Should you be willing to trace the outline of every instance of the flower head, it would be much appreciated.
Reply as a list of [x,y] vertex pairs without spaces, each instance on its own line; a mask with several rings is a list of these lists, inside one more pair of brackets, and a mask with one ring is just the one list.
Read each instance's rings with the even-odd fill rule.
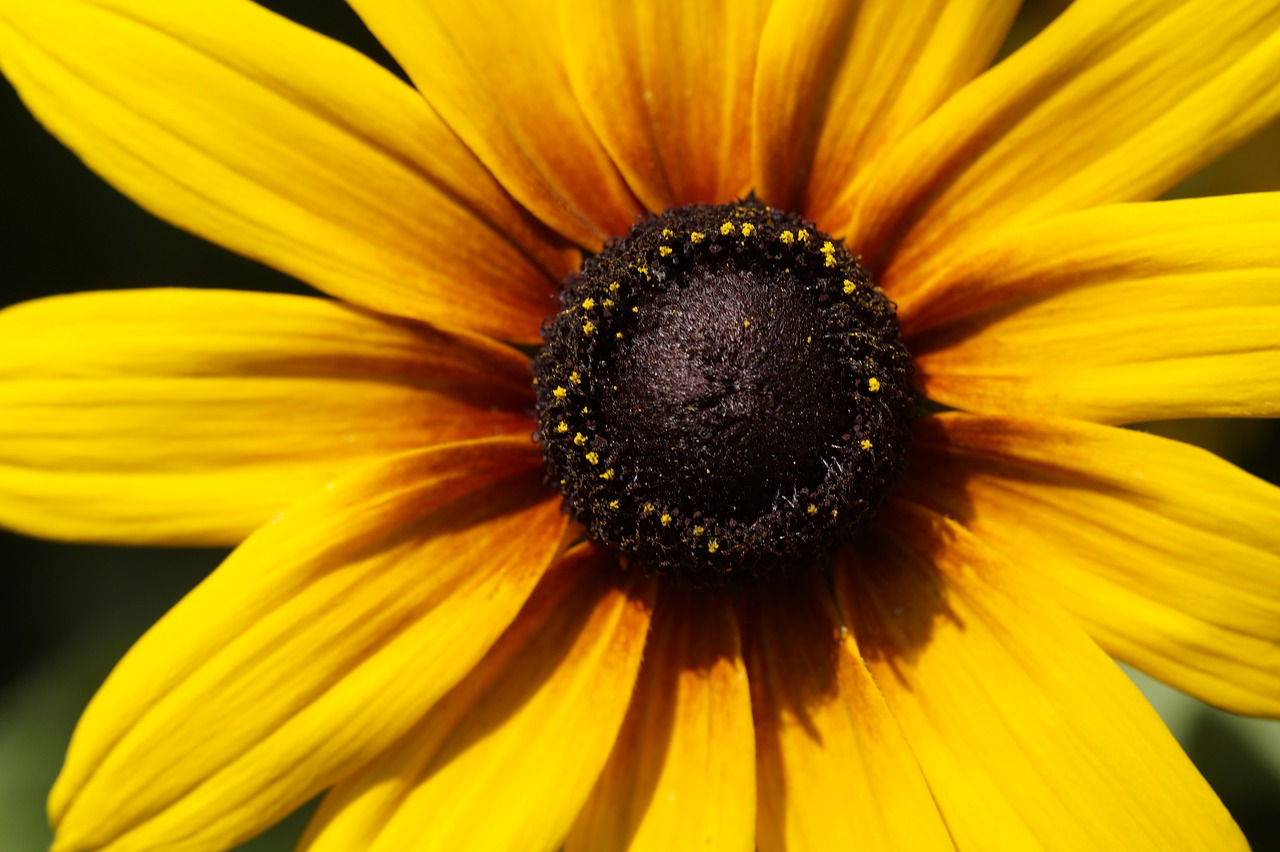
[[1108,654],[1231,711],[1267,716],[1280,712],[1280,492],[1203,451],[1118,426],[1188,416],[1270,416],[1277,398],[1278,195],[1149,201],[1280,112],[1280,2],[1081,0],[1025,47],[986,71],[1016,10],[1013,2],[520,3],[351,0],[413,86],[352,51],[243,0],[0,0],[0,67],[38,118],[109,181],[159,216],[310,283],[329,298],[170,289],[72,295],[0,312],[0,523],[30,533],[74,540],[239,545],[228,560],[136,643],[86,710],[49,803],[60,850],[227,849],[327,790],[304,849],[820,849],[1239,848],[1244,841],[1226,812]]

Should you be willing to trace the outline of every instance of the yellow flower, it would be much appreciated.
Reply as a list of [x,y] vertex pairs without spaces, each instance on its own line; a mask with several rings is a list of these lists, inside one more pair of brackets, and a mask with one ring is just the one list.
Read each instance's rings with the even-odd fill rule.
[[[1263,716],[1280,712],[1280,493],[1205,452],[1116,425],[1182,417],[1273,415],[1280,395],[1280,196],[1148,201],[1280,112],[1280,4],[1271,0],[1081,0],[1024,48],[986,72],[1017,6],[1012,0],[522,3],[355,0],[351,3],[413,81],[416,91],[361,55],[242,0],[0,0],[0,67],[38,118],[107,180],[162,218],[302,279],[336,300],[234,292],[160,290],[70,295],[0,312],[0,522],[33,535],[121,543],[241,544],[229,559],[137,643],[86,710],[49,803],[61,850],[222,849],[248,838],[326,789],[304,849],[463,849],[1224,849],[1244,846],[1235,824],[1107,653],[1224,709]],[[875,519],[824,573],[815,565],[728,593],[621,566],[613,549],[579,539],[534,443],[530,360],[510,344],[536,344],[560,282],[645,213],[732,202],[747,193],[813,223],[767,251],[853,252],[894,303],[919,393],[953,411],[918,418],[905,469]],[[724,240],[762,240],[756,222],[671,235],[661,263]],[[734,549],[708,518],[688,551],[723,565]],[[570,382],[548,424],[594,418]],[[643,523],[674,537],[689,519],[647,503]],[[746,342],[768,335],[767,312],[726,319]],[[610,328],[603,304],[577,302],[573,328]],[[835,524],[836,508],[798,497],[795,516]],[[846,440],[873,466],[890,447],[859,432]],[[611,476],[600,488],[630,488],[626,467],[592,444]],[[839,298],[878,299],[846,276],[835,280]],[[634,267],[656,289],[666,266]],[[879,372],[870,406],[892,395]]]

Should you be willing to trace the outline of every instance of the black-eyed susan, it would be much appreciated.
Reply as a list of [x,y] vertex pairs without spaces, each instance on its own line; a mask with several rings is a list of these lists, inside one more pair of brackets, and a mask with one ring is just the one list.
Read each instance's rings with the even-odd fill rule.
[[516,3],[352,0],[417,90],[356,53],[241,0],[0,0],[0,66],[36,115],[105,178],[167,220],[292,274],[339,300],[183,289],[85,294],[20,305],[0,314],[0,519],[15,530],[81,541],[241,544],[228,560],[137,643],[86,710],[49,803],[61,850],[226,849],[328,789],[302,845],[307,849],[1232,849],[1244,842],[1227,814],[1108,654],[1237,713],[1280,711],[1280,493],[1207,453],[1116,425],[1179,416],[1270,416],[1280,395],[1280,195],[1147,201],[1280,112],[1280,2],[1081,0],[1026,47],[984,73],[1015,11],[1013,1]]

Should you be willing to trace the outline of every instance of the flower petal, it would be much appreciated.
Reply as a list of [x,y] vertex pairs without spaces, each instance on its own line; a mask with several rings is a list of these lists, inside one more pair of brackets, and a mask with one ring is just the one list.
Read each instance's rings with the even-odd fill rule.
[[772,204],[799,210],[823,224],[833,202],[877,151],[893,144],[989,63],[1002,41],[1017,10],[1019,0],[916,0],[908,4],[892,0],[775,0],[762,41],[755,92],[752,150],[756,190]]
[[1280,0],[1133,0],[1082,0],[1016,54],[970,84],[848,185],[831,224],[881,272],[881,284],[898,300],[976,236],[1103,203],[1150,199],[1239,142],[1280,113]]
[[565,522],[556,499],[542,488],[539,453],[527,439],[502,438],[453,445],[403,455],[361,470],[295,507],[251,538],[140,640],[114,671],[84,714],[49,802],[61,852],[94,848],[220,850],[251,836],[338,780],[383,753],[474,666],[510,623],[560,548]]
[[593,547],[583,545],[549,572],[513,625],[471,675],[439,703],[414,731],[362,774],[339,785],[323,802],[300,848],[311,851],[366,849],[390,852],[467,849],[557,850],[603,767],[622,723],[639,666],[653,604],[654,582],[634,572],[620,572],[615,560]]
[[621,176],[594,135],[572,92],[564,61],[564,45],[553,3],[458,3],[441,0],[349,0],[352,5],[413,80],[424,97],[515,198],[547,224],[585,248],[597,251],[606,238],[624,234],[641,212]]
[[1052,219],[951,263],[946,278],[910,301],[904,320],[922,388],[933,399],[965,410],[1055,414],[1108,423],[1205,416],[1276,416],[1280,408],[1280,192],[1103,207]]
[[959,849],[1012,850],[1040,849],[1209,850],[1248,849],[1237,827],[1136,688],[1066,614],[1047,600],[1039,589],[955,522],[900,501],[882,511],[883,540],[860,543],[855,562],[838,567],[836,593],[856,632],[859,650],[920,763],[955,843]]
[[920,420],[912,450],[912,467],[899,486],[911,499],[956,518],[994,548],[1005,554],[1076,617],[1107,652],[1201,699],[1241,714],[1280,715],[1280,490],[1197,448],[1143,433],[1048,418],[983,417],[951,414]]
[[388,313],[468,328],[501,337],[534,343],[541,318],[553,310],[554,283],[572,268],[577,257],[514,203],[414,91],[364,56],[243,0],[208,0],[194,5],[160,0],[0,0],[0,67],[38,118],[101,175],[152,212],[223,246],[270,264],[338,297]]
[[564,846],[567,852],[606,852],[617,850],[664,852],[682,848],[753,851],[755,847],[755,759],[750,697],[729,595],[667,585],[659,596],[644,662],[628,715],[608,763]]
[[90,293],[39,300],[0,312],[0,523],[27,533],[55,538],[128,543],[235,544],[291,502],[358,464],[409,449],[496,434],[529,435],[530,377],[527,357],[490,341],[385,318],[319,299],[257,293],[174,289]]
[[754,591],[745,596],[744,639],[755,717],[758,759],[758,844],[761,852],[780,850],[949,850],[954,848],[915,759],[859,656],[818,572],[811,571],[775,587]]
[[698,202],[723,203],[744,194],[751,186],[750,159],[744,141],[750,138],[752,89],[759,39],[770,0],[703,0],[695,8],[680,0],[648,0],[626,4],[603,0],[566,0],[561,6],[569,75],[588,120],[636,193],[651,211]]

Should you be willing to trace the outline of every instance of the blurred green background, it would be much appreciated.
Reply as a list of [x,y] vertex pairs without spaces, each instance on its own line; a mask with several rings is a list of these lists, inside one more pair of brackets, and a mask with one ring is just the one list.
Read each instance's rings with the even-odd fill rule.
[[[0,851],[46,850],[50,839],[42,806],[78,714],[116,660],[147,627],[223,558],[224,551],[103,548],[40,542],[0,532]],[[0,86],[0,307],[39,296],[83,290],[173,285],[308,292],[306,286],[185,234],[149,216],[102,183],[35,123],[6,84]],[[1143,688],[1259,850],[1280,849],[1280,724],[1231,717],[1138,676]],[[1168,423],[1150,427],[1164,434],[1202,444],[1256,474],[1280,483],[1280,433],[1273,422],[1205,422]],[[1274,127],[1174,190],[1170,195],[1197,195],[1280,189],[1280,127]],[[352,45],[390,66],[390,60],[341,0],[275,0],[263,4]],[[1018,21],[1008,46],[1024,42],[1067,4],[1050,1],[1028,3]],[[290,849],[306,820],[302,813],[243,847],[258,852]]]

